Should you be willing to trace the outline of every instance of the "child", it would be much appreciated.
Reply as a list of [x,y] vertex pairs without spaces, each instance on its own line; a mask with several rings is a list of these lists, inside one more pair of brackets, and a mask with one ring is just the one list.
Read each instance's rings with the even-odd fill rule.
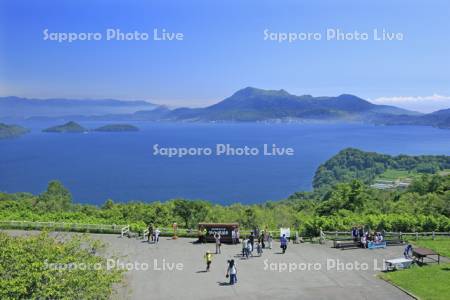
[[263,251],[262,249],[262,245],[259,241],[256,243],[256,247],[258,256],[261,256]]
[[230,280],[230,285],[232,285],[236,283],[237,281],[237,272],[234,260],[232,259],[228,261],[228,266],[226,275],[227,279],[229,276]]
[[212,261],[212,253],[211,255],[210,251],[207,251],[204,257],[206,261],[206,272],[209,272],[211,263]]

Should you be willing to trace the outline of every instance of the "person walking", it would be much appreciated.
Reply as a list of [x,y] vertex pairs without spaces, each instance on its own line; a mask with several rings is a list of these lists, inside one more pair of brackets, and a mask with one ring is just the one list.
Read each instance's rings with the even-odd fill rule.
[[220,233],[217,233],[217,231],[214,235],[216,247],[216,254],[220,254],[221,252],[221,237]]
[[285,254],[287,247],[287,239],[285,235],[284,233],[280,239],[280,246],[282,250],[282,253]]
[[206,261],[206,272],[209,272],[210,271],[210,267],[212,260],[212,255],[210,251],[207,251],[204,257]]
[[226,275],[227,279],[228,277],[230,278],[230,282],[228,283],[231,285],[235,285],[233,284],[237,283],[237,271],[234,259],[230,259],[232,260],[228,260],[228,266]]

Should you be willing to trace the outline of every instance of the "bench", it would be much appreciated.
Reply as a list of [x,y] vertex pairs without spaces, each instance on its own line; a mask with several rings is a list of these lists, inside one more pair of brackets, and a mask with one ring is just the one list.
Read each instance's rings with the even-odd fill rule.
[[386,239],[385,241],[387,245],[388,246],[403,245],[404,243],[404,241],[402,239],[398,238],[392,238],[390,239]]
[[353,239],[349,239],[351,240],[337,240],[333,241],[334,248],[357,248],[361,246],[361,242],[357,241],[353,241]]
[[[440,263],[440,254],[433,251],[433,250],[425,248],[413,248],[413,254],[414,260],[421,263],[422,265],[424,262],[424,258],[427,258],[435,262]],[[437,259],[432,257],[433,256],[437,256]]]

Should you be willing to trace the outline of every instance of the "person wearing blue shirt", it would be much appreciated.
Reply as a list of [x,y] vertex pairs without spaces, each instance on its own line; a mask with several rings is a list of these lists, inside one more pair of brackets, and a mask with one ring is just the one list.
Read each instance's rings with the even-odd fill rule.
[[287,247],[287,239],[284,233],[280,239],[280,244],[281,244],[280,246],[282,250],[283,255],[286,251]]

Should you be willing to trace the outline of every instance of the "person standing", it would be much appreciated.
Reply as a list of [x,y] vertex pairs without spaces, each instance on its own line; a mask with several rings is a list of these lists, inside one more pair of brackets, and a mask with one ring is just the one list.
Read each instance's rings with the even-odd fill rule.
[[264,238],[265,236],[264,231],[262,231],[259,237],[259,242],[264,250],[265,247],[265,238]]
[[249,239],[247,242],[247,259],[250,254],[253,258],[253,247]]
[[206,243],[207,241],[207,233],[208,233],[206,228],[203,228],[202,233],[203,239],[203,243]]
[[255,248],[254,247],[254,242],[255,236],[252,230],[250,237],[249,236],[249,241],[251,245],[251,249]]
[[269,232],[267,226],[264,232],[264,243],[263,248],[265,248],[265,243],[268,242]]
[[209,272],[210,271],[210,267],[212,260],[212,254],[209,252],[211,251],[207,251],[204,257],[206,261],[206,272]]
[[221,237],[220,233],[217,233],[217,231],[214,235],[216,247],[216,254],[220,254],[221,252]]
[[201,227],[200,229],[199,227],[198,234],[198,241],[199,243],[203,243],[204,238],[203,231],[203,227]]
[[147,237],[149,244],[151,240],[152,242],[153,240],[153,226],[150,222],[148,225],[148,232]]
[[269,249],[272,249],[272,242],[273,240],[272,235],[269,231],[269,234],[267,236],[267,242],[269,245]]
[[156,229],[154,232],[154,243],[157,244],[159,243],[160,230],[157,228]]
[[262,244],[258,241],[257,240],[256,247],[256,248],[258,256],[261,256],[263,252]]
[[358,241],[358,231],[355,225],[352,229],[352,235],[353,241],[356,241],[354,242]]
[[230,280],[230,285],[235,285],[233,284],[237,283],[237,271],[236,266],[234,260],[235,259],[232,259],[228,261],[228,266],[226,275],[227,279],[229,276]]
[[248,258],[247,249],[247,239],[244,238],[242,241],[242,255],[243,259],[244,257]]
[[232,239],[232,243],[233,245],[236,244],[236,231],[234,228],[231,233]]
[[287,239],[285,235],[284,233],[280,239],[280,248],[282,249],[282,253],[285,254],[287,247]]

